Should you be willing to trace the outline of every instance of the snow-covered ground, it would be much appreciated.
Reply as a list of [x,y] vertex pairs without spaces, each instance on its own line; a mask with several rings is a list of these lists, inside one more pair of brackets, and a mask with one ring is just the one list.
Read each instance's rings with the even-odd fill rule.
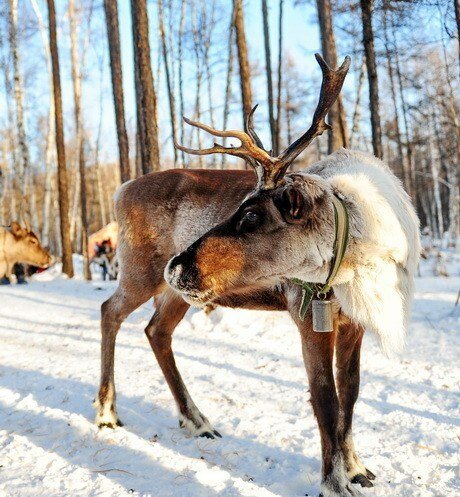
[[[142,330],[152,313],[151,302],[130,316],[119,333],[116,362],[119,413],[126,427],[99,431],[94,427],[92,402],[97,388],[99,369],[99,306],[112,292],[116,284],[46,277],[46,273],[27,286],[0,287],[0,496],[115,496],[131,494],[158,497],[261,496],[317,496],[319,491],[320,453],[318,432],[311,408],[297,333],[287,314],[217,309],[208,318],[203,312],[191,309],[176,331],[174,344],[178,365],[196,402],[223,436],[220,440],[192,439],[179,427],[173,401]],[[431,262],[427,262],[417,283],[417,292],[407,350],[402,358],[389,360],[382,355],[373,337],[367,335],[363,349],[362,388],[355,415],[355,437],[361,458],[377,476],[375,488],[364,492],[367,496],[423,497],[460,495],[458,468],[459,440],[459,338],[460,309],[453,309],[460,282],[458,269],[448,278],[429,277]]]

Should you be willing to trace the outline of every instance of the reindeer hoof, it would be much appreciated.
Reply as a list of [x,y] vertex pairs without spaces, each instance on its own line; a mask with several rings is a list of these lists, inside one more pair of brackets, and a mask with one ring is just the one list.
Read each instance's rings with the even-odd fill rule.
[[210,438],[208,439],[222,438],[222,435],[218,431],[213,428],[207,419],[201,413],[193,419],[190,419],[183,417],[180,418],[179,423],[180,428],[186,429],[192,436],[199,437]]
[[105,410],[103,409],[97,413],[95,422],[99,429],[100,428],[107,427],[113,429],[117,427],[122,427],[123,424],[118,417],[115,409]]
[[114,429],[117,427],[121,427],[125,425],[123,424],[118,418],[115,423],[113,422],[99,422],[97,425],[99,429],[101,429],[105,427],[107,428]]
[[376,478],[376,477],[371,471],[366,468],[366,475],[369,480],[375,480]]
[[198,436],[205,438],[214,439],[217,438],[215,437],[222,438],[222,435],[216,430],[211,431],[213,432],[207,431],[202,433]]
[[368,488],[375,486],[373,484],[368,477],[362,474],[356,474],[351,481],[354,484],[359,484],[363,487]]

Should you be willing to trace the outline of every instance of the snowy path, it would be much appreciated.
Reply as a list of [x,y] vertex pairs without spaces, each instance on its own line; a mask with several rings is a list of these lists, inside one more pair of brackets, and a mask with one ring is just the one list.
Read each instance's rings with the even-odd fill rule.
[[[178,426],[173,401],[142,331],[152,311],[150,303],[132,315],[119,333],[116,369],[119,414],[126,427],[98,432],[92,422],[94,413],[91,404],[97,388],[99,365],[99,304],[113,292],[113,285],[56,280],[0,288],[0,496],[90,496],[149,495],[156,497],[263,496],[317,496],[319,491],[320,455],[318,433],[309,403],[297,332],[286,314],[217,309],[208,319],[202,312],[190,311],[177,330],[174,343],[178,364],[197,404],[225,438],[221,440],[190,439]],[[375,489],[364,492],[370,496],[423,497],[460,495],[458,475],[459,422],[459,310],[452,314],[460,277],[444,279],[422,278],[417,281],[418,291],[407,350],[401,361],[384,359],[372,336],[366,336],[363,352],[362,387],[355,418],[355,437],[361,457],[378,476]]]

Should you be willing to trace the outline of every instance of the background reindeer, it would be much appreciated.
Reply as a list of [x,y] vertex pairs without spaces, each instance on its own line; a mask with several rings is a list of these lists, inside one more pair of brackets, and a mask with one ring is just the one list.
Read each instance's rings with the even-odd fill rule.
[[18,222],[12,222],[9,229],[0,228],[0,278],[5,277],[9,279],[14,265],[19,262],[28,264],[42,268],[48,267],[51,263],[52,259],[51,255],[41,245],[36,235],[32,232],[28,223],[25,224],[25,228],[22,228]]
[[[145,332],[178,406],[180,424],[192,434],[213,438],[220,435],[193,402],[177,369],[171,347],[172,333],[191,304],[210,303],[226,306],[265,309],[288,310],[298,326],[310,386],[311,400],[321,434],[322,454],[322,495],[339,497],[361,495],[350,483],[372,486],[373,474],[364,467],[355,451],[352,436],[352,415],[359,388],[359,363],[361,340],[366,326],[377,333],[385,350],[398,350],[402,347],[413,286],[412,281],[419,254],[418,220],[408,198],[397,179],[383,163],[369,155],[342,150],[314,165],[305,172],[286,174],[286,170],[299,154],[328,127],[324,118],[339,94],[349,66],[349,58],[334,72],[317,56],[324,76],[320,98],[309,130],[276,158],[264,149],[249,117],[245,131],[219,131],[198,122],[186,121],[218,137],[234,137],[242,142],[237,148],[217,145],[205,150],[180,149],[193,154],[224,153],[244,158],[257,170],[257,186],[249,171],[173,170],[146,175],[121,187],[116,196],[116,209],[120,232],[118,252],[121,266],[119,286],[113,296],[102,305],[102,369],[100,388],[96,402],[98,426],[120,426],[115,404],[114,359],[115,338],[122,321],[134,310],[153,296],[156,310]],[[330,333],[313,332],[310,311],[304,320],[299,319],[302,291],[292,278],[321,285],[327,281],[334,253],[335,231],[334,199],[339,197],[348,210],[350,229],[348,249],[328,295],[334,302],[334,331]],[[333,371],[334,348],[336,353],[337,378],[335,383]]]

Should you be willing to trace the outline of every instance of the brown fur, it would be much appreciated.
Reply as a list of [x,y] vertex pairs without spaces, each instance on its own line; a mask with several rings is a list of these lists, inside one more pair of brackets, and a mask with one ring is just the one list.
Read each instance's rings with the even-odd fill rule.
[[237,276],[244,265],[244,253],[235,241],[227,238],[220,238],[216,237],[207,239],[198,251],[197,256],[196,263],[204,289],[209,288],[215,288],[219,294],[223,294],[228,287]]
[[51,264],[52,258],[49,252],[42,247],[37,237],[30,229],[28,225],[23,229],[18,222],[12,222],[10,229],[0,228],[0,278],[4,276],[10,278],[12,269],[15,263],[24,263],[44,268]]

